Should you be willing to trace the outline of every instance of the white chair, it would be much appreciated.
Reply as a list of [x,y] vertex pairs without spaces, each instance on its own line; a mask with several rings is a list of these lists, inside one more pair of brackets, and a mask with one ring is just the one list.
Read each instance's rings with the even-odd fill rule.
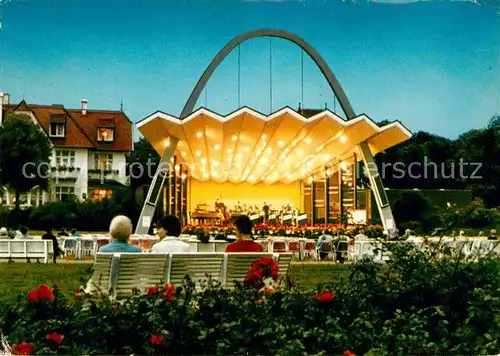
[[277,253],[283,253],[288,252],[287,248],[287,244],[285,240],[278,239],[276,240],[272,240],[271,245],[270,251],[268,252]]
[[304,242],[303,247],[303,257],[305,260],[305,257],[310,257],[314,260],[318,260],[319,256],[317,249],[317,245],[316,241],[312,240],[308,240]]
[[64,251],[65,257],[67,257],[71,256],[75,258],[77,258],[77,256],[78,240],[73,238],[71,239],[65,239],[62,246],[62,250]]
[[301,244],[300,240],[296,239],[289,239],[291,240],[287,240],[287,251],[291,253],[293,257],[294,257],[298,260],[301,260],[302,258]]
[[323,242],[320,248],[320,253],[327,254],[326,259],[327,260],[335,260],[336,253],[335,248],[333,244],[333,241],[327,241]]
[[375,258],[375,254],[374,249],[375,251],[375,245],[374,245],[370,242],[366,241],[362,241],[361,243],[360,241],[360,257],[362,258],[366,258],[373,259]]
[[96,248],[96,242],[94,239],[90,238],[82,238],[80,241],[80,254],[79,252],[80,258],[84,258],[89,256],[93,256],[95,252]]

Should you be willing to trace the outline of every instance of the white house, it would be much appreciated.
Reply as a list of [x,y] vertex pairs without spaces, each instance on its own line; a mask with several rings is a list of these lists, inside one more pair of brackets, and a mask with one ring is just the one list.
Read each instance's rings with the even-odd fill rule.
[[[27,104],[24,100],[15,105],[9,104],[9,95],[0,93],[0,126],[3,121],[7,112],[28,114],[32,119],[45,133],[50,140],[53,148],[50,160],[50,186],[48,192],[44,192],[37,188],[21,196],[21,204],[29,205],[39,205],[45,202],[62,200],[69,196],[74,195],[82,200],[89,199],[99,200],[113,195],[113,191],[118,187],[127,185],[126,157],[133,149],[132,123],[122,111],[102,110],[89,110],[87,100],[81,100],[81,109],[67,109],[62,105],[47,105]],[[3,204],[14,205],[14,196],[13,192],[4,191]]]

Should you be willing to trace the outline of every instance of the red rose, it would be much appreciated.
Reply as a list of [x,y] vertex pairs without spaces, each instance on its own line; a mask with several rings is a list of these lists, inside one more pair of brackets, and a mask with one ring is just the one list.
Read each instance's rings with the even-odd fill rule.
[[155,335],[152,335],[150,339],[150,343],[154,345],[159,345],[163,343],[164,337],[160,335],[159,336]]
[[52,288],[51,288],[44,284],[41,284],[38,288],[29,292],[28,296],[29,302],[34,303],[43,300],[54,301],[55,297]]
[[169,283],[165,285],[164,290],[162,296],[163,300],[168,303],[168,302],[172,302],[175,298],[175,294],[176,290],[174,285],[171,283]]
[[132,289],[133,294],[136,295],[140,293],[140,289],[137,287],[136,287]]
[[263,286],[262,280],[270,277],[277,281],[278,277],[279,265],[273,258],[265,257],[258,259],[254,261],[250,267],[245,280],[245,285],[253,287],[259,289]]
[[329,303],[333,301],[335,299],[336,295],[334,292],[330,291],[325,291],[316,296],[312,297],[315,299],[319,302],[322,303]]
[[33,345],[32,343],[28,343],[22,342],[22,343],[14,345],[13,346],[13,350],[16,355],[29,355],[32,353],[33,349]]
[[33,290],[28,293],[28,300],[32,303],[38,302],[39,299],[38,296],[37,290]]
[[345,350],[343,354],[345,356],[354,356],[356,355],[349,350]]
[[75,289],[74,293],[75,295],[75,299],[80,299],[81,297],[81,291],[78,287],[78,289]]
[[387,277],[389,274],[389,273],[390,272],[386,271],[382,274]]
[[159,289],[158,287],[154,286],[155,287],[148,288],[147,291],[147,295],[154,295],[154,294],[158,293]]
[[51,340],[57,343],[57,344],[61,344],[64,338],[64,336],[57,333],[49,333],[51,334],[47,334],[46,338],[47,340]]

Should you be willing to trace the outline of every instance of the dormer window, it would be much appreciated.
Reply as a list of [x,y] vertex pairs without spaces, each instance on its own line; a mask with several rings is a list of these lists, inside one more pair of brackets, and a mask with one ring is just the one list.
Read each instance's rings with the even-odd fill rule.
[[51,114],[49,118],[50,131],[49,133],[50,137],[63,138],[65,137],[65,128],[66,118],[65,114]]
[[98,127],[97,138],[98,141],[108,142],[112,142],[114,139],[114,120],[112,119],[99,119],[99,123]]

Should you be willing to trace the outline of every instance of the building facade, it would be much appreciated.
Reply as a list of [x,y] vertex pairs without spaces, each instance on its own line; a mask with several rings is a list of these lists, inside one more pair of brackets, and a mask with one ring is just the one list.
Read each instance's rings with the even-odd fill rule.
[[[47,136],[51,142],[52,150],[50,161],[50,170],[49,191],[44,191],[36,187],[21,196],[21,205],[32,206],[37,206],[46,202],[60,201],[72,196],[82,200],[99,200],[112,196],[117,188],[128,185],[127,162],[126,158],[133,149],[132,123],[122,111],[104,110],[89,110],[87,100],[81,100],[81,109],[68,109],[61,105],[47,105],[27,104],[24,100],[17,104],[10,104],[8,94],[2,94],[0,126],[7,117],[7,113],[12,113],[8,117],[15,118],[15,114],[27,114],[33,121]],[[5,188],[2,201],[6,205],[13,205],[15,201],[14,193]]]

